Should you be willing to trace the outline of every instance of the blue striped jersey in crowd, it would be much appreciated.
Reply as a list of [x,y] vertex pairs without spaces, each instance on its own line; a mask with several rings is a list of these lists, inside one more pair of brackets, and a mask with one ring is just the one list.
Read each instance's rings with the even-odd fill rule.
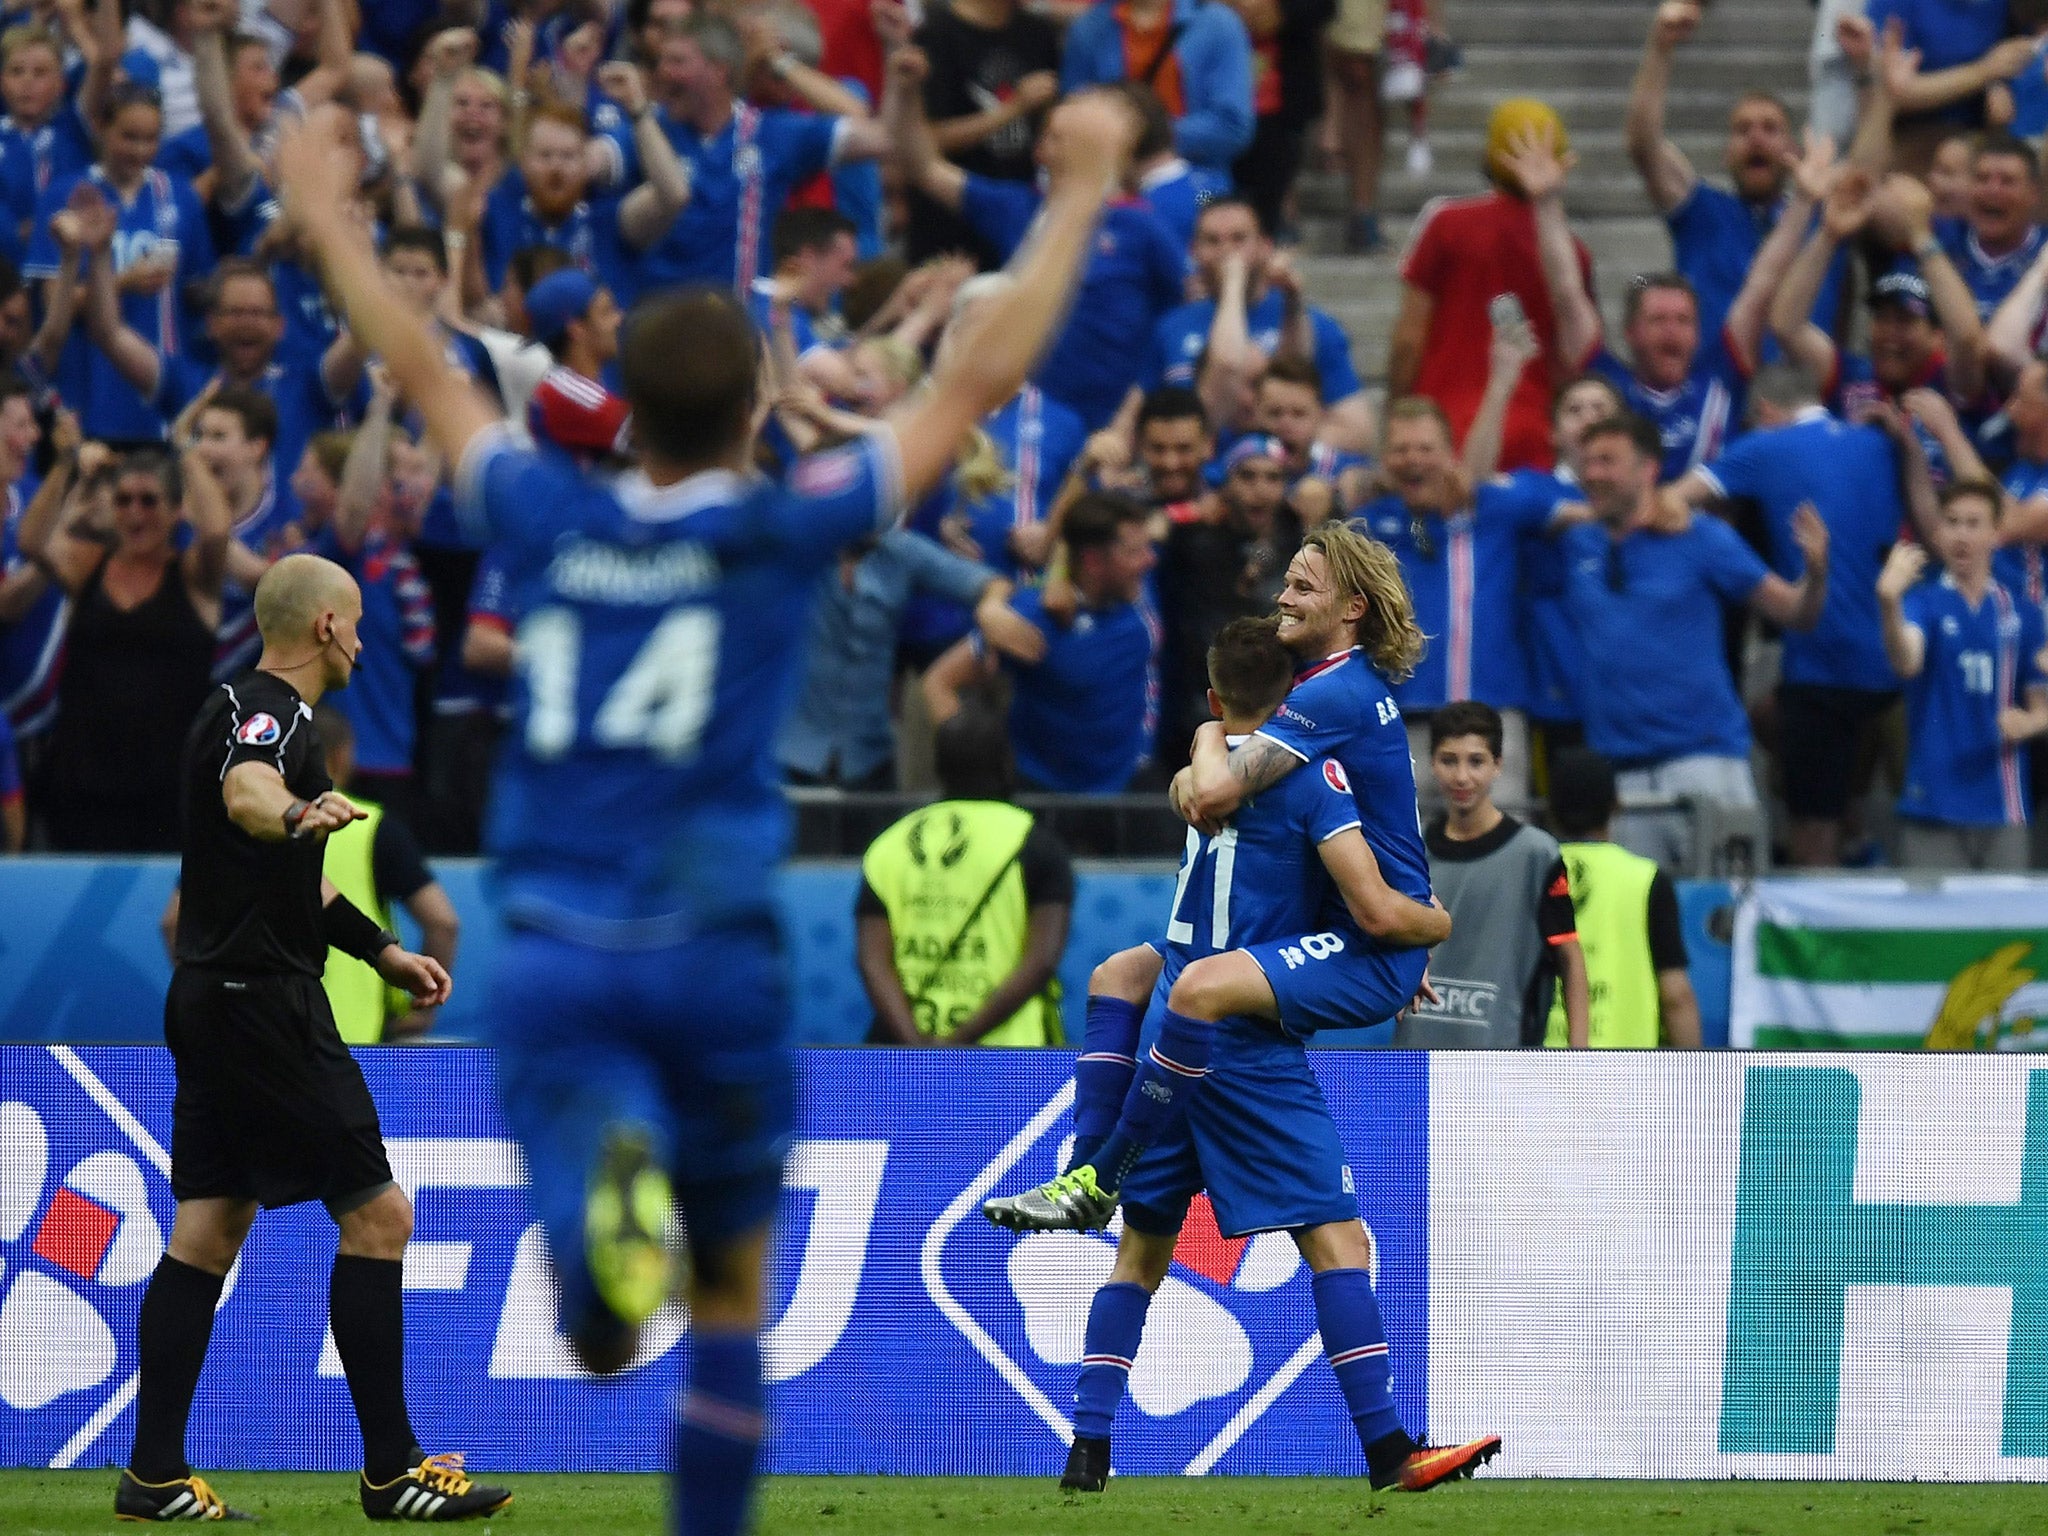
[[1903,599],[1904,616],[1925,638],[1921,671],[1906,683],[1908,744],[1906,782],[1898,805],[1901,816],[1953,825],[2020,826],[2032,819],[2028,748],[2005,741],[1997,723],[2001,710],[2026,706],[2028,690],[2043,683],[2037,659],[2045,641],[2042,611],[1994,579],[1975,607],[1945,571],[1918,583]]

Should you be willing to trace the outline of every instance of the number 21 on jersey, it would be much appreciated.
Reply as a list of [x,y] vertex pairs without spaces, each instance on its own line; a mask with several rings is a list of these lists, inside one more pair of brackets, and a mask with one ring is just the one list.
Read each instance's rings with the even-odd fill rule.
[[1224,827],[1203,849],[1201,835],[1193,828],[1189,828],[1183,862],[1178,875],[1167,931],[1168,943],[1191,944],[1196,941],[1193,920],[1182,912],[1184,898],[1195,867],[1206,851],[1214,862],[1209,947],[1218,953],[1229,948],[1230,903],[1238,835],[1235,827]]
[[[609,686],[592,719],[588,739],[597,746],[617,750],[643,749],[666,763],[682,763],[694,757],[713,702],[721,624],[716,610],[693,606],[670,611],[650,633],[624,672]],[[583,648],[582,622],[572,609],[544,606],[526,619],[517,632],[517,662],[527,677],[529,700],[524,744],[534,758],[545,761],[562,757],[576,744],[578,733],[578,678]]]

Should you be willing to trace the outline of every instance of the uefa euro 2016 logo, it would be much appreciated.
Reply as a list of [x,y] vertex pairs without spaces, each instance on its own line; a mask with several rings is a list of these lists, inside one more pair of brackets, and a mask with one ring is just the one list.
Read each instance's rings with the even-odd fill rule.
[[135,1395],[134,1322],[145,1284],[161,1256],[171,1209],[167,1154],[134,1113],[72,1050],[59,1046],[10,1054],[11,1063],[37,1063],[0,1093],[0,1401],[15,1419],[9,1438],[52,1468],[79,1464]]

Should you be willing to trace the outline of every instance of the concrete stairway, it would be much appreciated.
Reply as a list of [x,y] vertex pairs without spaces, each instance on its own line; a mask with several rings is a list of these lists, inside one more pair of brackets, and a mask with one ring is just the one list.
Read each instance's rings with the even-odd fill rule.
[[[1576,230],[1594,253],[1599,296],[1613,326],[1628,275],[1670,265],[1669,236],[1651,210],[1623,147],[1622,122],[1628,91],[1654,7],[1652,0],[1445,0],[1445,25],[1465,50],[1465,67],[1437,90],[1429,113],[1436,172],[1420,184],[1405,178],[1405,108],[1392,108],[1380,201],[1387,253],[1370,259],[1342,256],[1343,183],[1335,172],[1309,171],[1302,181],[1303,266],[1314,300],[1337,316],[1351,335],[1360,375],[1379,378],[1399,297],[1397,262],[1414,214],[1431,198],[1472,192],[1484,185],[1479,166],[1487,116],[1498,101],[1513,96],[1537,96],[1560,110],[1579,160],[1566,196]],[[1755,87],[1776,92],[1803,118],[1813,9],[1797,0],[1716,0],[1696,37],[1679,53],[1667,118],[1669,130],[1704,175],[1719,178],[1727,112],[1738,92]]]

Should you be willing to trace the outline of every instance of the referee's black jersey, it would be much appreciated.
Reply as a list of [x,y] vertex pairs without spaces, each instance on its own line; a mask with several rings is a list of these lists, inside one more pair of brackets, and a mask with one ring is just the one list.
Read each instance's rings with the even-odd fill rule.
[[332,788],[310,710],[293,687],[271,674],[253,670],[215,689],[202,707],[187,738],[182,769],[183,824],[182,893],[175,947],[177,963],[259,974],[295,972],[320,977],[327,955],[321,894],[324,838],[260,842],[228,819],[222,787],[230,769],[253,761],[277,768],[294,795],[309,801]]

